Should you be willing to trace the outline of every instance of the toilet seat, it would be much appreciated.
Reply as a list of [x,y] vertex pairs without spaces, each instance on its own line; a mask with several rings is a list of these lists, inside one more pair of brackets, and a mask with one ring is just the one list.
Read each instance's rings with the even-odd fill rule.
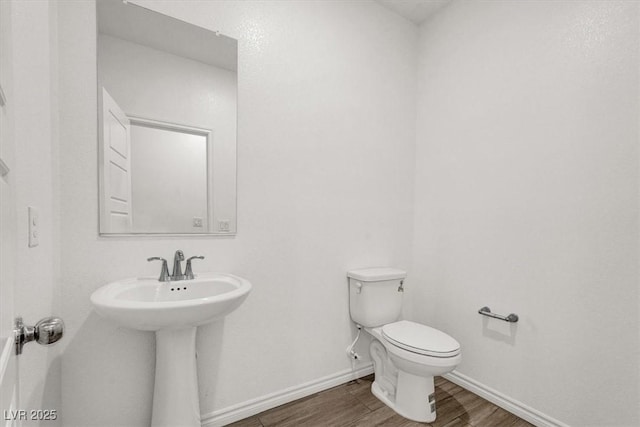
[[382,335],[387,342],[395,346],[410,352],[422,355],[440,358],[447,358],[454,357],[460,354],[460,345],[456,340],[445,333],[436,329],[410,321],[403,320],[382,326]]

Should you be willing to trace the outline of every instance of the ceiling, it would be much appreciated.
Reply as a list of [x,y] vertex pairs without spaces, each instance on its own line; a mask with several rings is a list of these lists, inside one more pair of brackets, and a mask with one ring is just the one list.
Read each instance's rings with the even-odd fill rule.
[[131,2],[108,0],[98,0],[97,5],[98,29],[99,33],[117,37],[128,41],[232,71],[237,71],[237,41],[228,37],[165,15],[148,10]]
[[439,10],[451,2],[453,0],[375,0],[380,4],[398,14],[412,21],[418,25],[422,24]]

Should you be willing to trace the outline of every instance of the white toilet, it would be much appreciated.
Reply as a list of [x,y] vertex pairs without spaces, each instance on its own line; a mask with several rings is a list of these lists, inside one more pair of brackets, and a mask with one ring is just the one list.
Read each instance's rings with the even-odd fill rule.
[[370,346],[370,353],[374,364],[375,380],[372,386],[372,393],[401,416],[419,422],[430,422],[435,420],[436,416],[434,377],[451,371],[461,362],[461,353],[460,344],[450,336],[436,329],[410,321],[398,320],[401,314],[403,291],[403,283],[407,272],[398,269],[390,268],[369,268],[349,271],[347,275],[349,280],[350,315],[353,321],[364,328],[374,339]]

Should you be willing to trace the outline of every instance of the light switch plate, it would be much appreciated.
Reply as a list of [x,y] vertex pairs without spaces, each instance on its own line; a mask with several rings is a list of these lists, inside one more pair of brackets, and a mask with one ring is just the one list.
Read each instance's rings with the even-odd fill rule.
[[29,234],[28,247],[35,247],[39,245],[39,217],[37,209],[33,207],[28,207],[28,217],[29,225],[28,230]]

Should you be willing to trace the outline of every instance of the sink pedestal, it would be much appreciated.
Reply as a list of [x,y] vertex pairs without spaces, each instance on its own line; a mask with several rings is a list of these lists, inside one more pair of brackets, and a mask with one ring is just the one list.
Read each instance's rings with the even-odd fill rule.
[[156,357],[155,382],[153,400],[152,427],[201,427],[198,391],[196,356],[195,350],[196,336],[196,326],[178,329],[164,329],[156,331]]
[[250,281],[234,275],[217,273],[203,273],[183,282],[169,283],[159,281],[154,277],[124,279],[104,285],[91,295],[91,300],[97,312],[120,325],[137,330],[154,331],[156,335],[156,368],[151,427],[201,427],[199,404],[195,345],[196,327],[222,319],[241,305],[252,289]]

